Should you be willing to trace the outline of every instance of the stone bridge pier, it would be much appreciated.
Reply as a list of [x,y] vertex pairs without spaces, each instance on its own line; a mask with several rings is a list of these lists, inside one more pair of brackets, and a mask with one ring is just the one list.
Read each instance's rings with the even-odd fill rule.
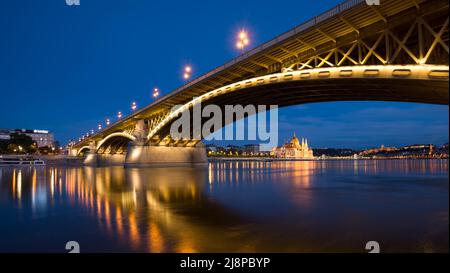
[[[82,147],[89,151],[80,155],[81,149],[71,149],[68,156],[85,155],[84,165],[91,166],[114,166],[137,167],[166,166],[189,166],[207,163],[206,149],[202,142],[195,142],[197,145],[185,146],[178,146],[172,142],[164,143],[150,143],[147,141],[148,129],[143,120],[137,122],[132,134],[116,133],[117,136],[110,137],[115,134],[108,135],[101,141],[90,140],[88,147]],[[108,137],[115,140],[108,141]]]
[[189,147],[183,146],[177,146],[169,142],[164,145],[147,142],[148,129],[142,119],[137,124],[133,135],[134,135],[136,139],[128,144],[127,151],[125,158],[124,164],[126,167],[149,166],[169,166],[173,165],[177,166],[184,165],[203,164],[207,163],[206,149],[203,143],[199,142],[194,146]]

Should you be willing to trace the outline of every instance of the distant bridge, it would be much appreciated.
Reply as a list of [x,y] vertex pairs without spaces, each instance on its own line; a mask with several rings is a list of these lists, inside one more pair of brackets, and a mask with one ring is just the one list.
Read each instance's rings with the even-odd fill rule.
[[181,140],[171,138],[169,132],[170,126],[180,112],[170,112],[174,105],[184,105],[179,111],[190,109],[199,102],[204,106],[215,103],[219,106],[241,104],[267,105],[276,104],[280,107],[305,103],[336,101],[388,101],[448,104],[449,57],[448,0],[382,0],[379,6],[367,5],[365,0],[350,0],[245,53],[231,61],[190,82],[131,115],[118,121],[99,132],[71,146],[71,155],[89,154],[86,162],[90,164],[111,163],[134,165],[160,163],[205,162],[204,148],[199,146],[200,139]]

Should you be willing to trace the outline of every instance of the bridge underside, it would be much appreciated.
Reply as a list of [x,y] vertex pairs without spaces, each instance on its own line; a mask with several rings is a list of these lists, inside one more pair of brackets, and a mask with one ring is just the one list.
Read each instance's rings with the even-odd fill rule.
[[292,82],[278,83],[267,86],[250,88],[230,94],[226,94],[217,98],[212,99],[210,103],[219,105],[232,104],[246,104],[250,101],[254,104],[266,105],[275,104],[281,107],[300,104],[320,102],[343,101],[385,101],[408,102],[426,103],[435,104],[448,104],[449,97],[448,92],[448,82],[443,81],[387,79],[382,80],[366,78],[367,79],[343,79],[325,80],[297,83]]

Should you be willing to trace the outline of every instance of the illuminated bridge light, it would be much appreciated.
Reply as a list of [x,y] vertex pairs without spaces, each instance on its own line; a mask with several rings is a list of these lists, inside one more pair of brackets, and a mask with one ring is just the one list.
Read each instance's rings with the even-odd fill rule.
[[158,88],[154,88],[153,93],[153,97],[156,98],[159,96],[159,89]]
[[245,30],[241,30],[239,33],[238,38],[238,42],[237,40],[236,47],[241,50],[242,50],[247,46],[249,45],[249,38],[247,32]]
[[185,66],[184,71],[183,77],[186,81],[187,80],[191,77],[192,70],[192,67],[188,65],[189,66]]

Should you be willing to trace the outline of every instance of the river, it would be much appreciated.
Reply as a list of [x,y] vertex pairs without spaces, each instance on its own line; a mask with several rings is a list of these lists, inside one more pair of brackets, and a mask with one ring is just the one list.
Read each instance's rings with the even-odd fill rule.
[[134,168],[112,167],[0,167],[0,252],[67,252],[64,245],[69,241],[79,242],[81,252],[365,252],[366,241],[377,241],[382,252],[448,252],[449,200],[448,160],[325,160],[321,161],[242,161],[214,162],[204,167]]

